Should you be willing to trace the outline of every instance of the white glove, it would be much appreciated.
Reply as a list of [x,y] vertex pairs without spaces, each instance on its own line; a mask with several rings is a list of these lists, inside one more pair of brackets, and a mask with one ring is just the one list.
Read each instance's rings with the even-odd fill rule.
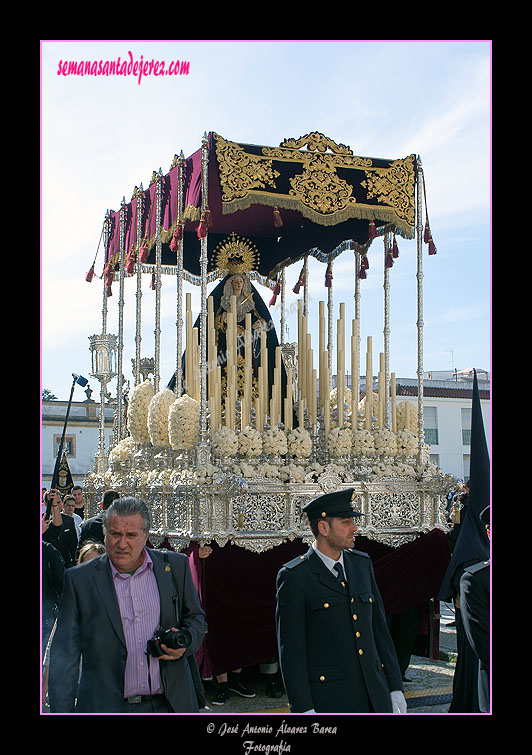
[[392,713],[407,713],[407,706],[406,701],[404,695],[402,691],[397,690],[390,692],[391,701],[392,703]]

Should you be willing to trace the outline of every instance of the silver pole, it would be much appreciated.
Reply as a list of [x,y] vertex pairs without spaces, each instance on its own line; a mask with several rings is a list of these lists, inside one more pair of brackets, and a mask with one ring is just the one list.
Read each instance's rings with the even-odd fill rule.
[[418,390],[418,464],[421,464],[421,453],[424,440],[423,397],[423,261],[422,257],[423,243],[423,212],[422,208],[423,186],[424,181],[422,163],[418,155],[417,160],[418,165],[417,182],[417,336],[418,340],[417,347],[417,356],[418,364],[417,368]]
[[122,398],[123,376],[122,372],[123,368],[124,325],[124,278],[125,274],[124,270],[125,254],[125,215],[126,201],[124,196],[122,202],[120,212],[120,250],[119,273],[119,294],[118,347],[117,390],[117,439],[118,443],[125,435],[125,429],[123,426],[123,411]]
[[161,259],[162,253],[161,230],[161,213],[162,191],[162,172],[160,167],[157,177],[156,198],[156,253],[155,276],[155,327],[154,331],[155,341],[154,352],[155,350],[154,383],[154,392],[159,392],[160,374],[160,345],[161,331],[160,322],[161,300]]
[[[205,446],[207,438],[206,393],[207,369],[207,346],[206,342],[207,332],[207,254],[208,229],[201,239],[200,265],[201,281],[200,358],[200,445]],[[202,171],[202,214],[208,209],[208,137],[205,132],[202,141],[201,167]]]
[[143,188],[142,183],[136,191],[137,203],[137,273],[136,306],[136,329],[135,344],[136,348],[135,371],[135,385],[140,384],[141,374],[140,370],[141,358],[141,310],[142,288],[142,265],[139,258],[142,239]]
[[[175,393],[179,398],[182,393],[182,337],[183,319],[182,315],[183,285],[183,245],[184,241],[182,232],[181,237],[178,241],[177,256],[177,282],[176,297],[177,313],[176,326],[177,330],[176,349],[176,374]],[[178,161],[178,208],[177,219],[178,225],[182,223],[183,204],[184,158],[183,150],[181,152]]]
[[389,268],[386,266],[387,256],[391,249],[391,235],[389,231],[384,237],[384,279],[383,283],[384,291],[384,327],[383,331],[384,341],[385,370],[384,381],[384,414],[383,423],[385,427],[390,427],[390,415],[389,417],[390,405],[389,394],[390,388],[389,339],[390,335],[389,320],[390,291],[389,272]]

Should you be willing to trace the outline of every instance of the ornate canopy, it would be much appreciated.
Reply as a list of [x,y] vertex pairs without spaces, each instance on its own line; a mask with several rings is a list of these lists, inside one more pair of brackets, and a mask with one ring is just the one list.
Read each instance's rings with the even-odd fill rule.
[[[136,189],[131,200],[124,208],[124,244],[126,258],[136,252],[138,239],[144,242],[149,254],[145,260],[147,264],[154,263],[157,225],[156,193],[158,180],[161,184],[160,221],[163,265],[176,265],[176,255],[171,242],[176,234],[183,238],[183,267],[192,277],[200,275],[200,237],[208,229],[208,251],[211,271],[214,267],[213,252],[231,233],[244,237],[259,250],[258,273],[264,278],[273,279],[282,268],[309,254],[328,262],[344,250],[343,242],[351,242],[351,247],[365,255],[375,236],[389,230],[405,238],[413,238],[415,234],[415,190],[417,163],[415,155],[393,160],[355,156],[350,148],[316,132],[294,139],[286,139],[277,147],[237,143],[212,132],[208,136],[209,155],[207,181],[202,175],[201,148],[188,158],[175,157],[170,171],[164,177],[154,173],[148,189]],[[109,213],[110,227],[105,262],[118,263],[120,244],[120,210]],[[142,207],[142,218],[137,217],[137,207]],[[207,186],[207,197],[203,196],[203,186]]]

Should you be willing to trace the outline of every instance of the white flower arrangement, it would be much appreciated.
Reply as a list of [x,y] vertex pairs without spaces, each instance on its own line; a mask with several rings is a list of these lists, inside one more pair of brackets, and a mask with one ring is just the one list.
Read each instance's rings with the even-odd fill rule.
[[413,456],[417,451],[417,436],[409,430],[403,429],[396,433],[397,453],[407,456]]
[[188,450],[194,447],[199,438],[199,431],[200,409],[199,402],[194,399],[187,394],[184,394],[176,399],[170,407],[168,417],[168,431],[170,444],[173,450]]
[[233,473],[247,479],[251,479],[257,476],[257,467],[245,461],[241,460],[239,464],[235,464],[233,468]]
[[380,461],[371,469],[371,475],[374,477],[389,477],[393,476],[395,468],[392,462]]
[[257,468],[257,472],[258,476],[266,478],[277,479],[281,479],[281,467],[276,465],[265,462],[266,463],[259,464]]
[[174,392],[167,388],[156,393],[150,401],[148,409],[148,431],[152,445],[156,447],[170,447],[170,442],[168,428],[168,421],[169,411],[176,398]]
[[367,456],[375,452],[375,445],[373,435],[370,430],[362,429],[360,430],[354,430],[352,437],[352,450],[356,455],[360,454]]
[[352,438],[352,433],[350,429],[345,427],[337,427],[331,429],[328,435],[328,440],[327,438],[329,452],[334,456],[338,457],[347,455],[351,452]]
[[295,483],[304,483],[306,474],[305,468],[300,465],[294,463],[290,463],[287,468],[289,473],[289,481]]
[[218,471],[218,467],[212,464],[208,463],[206,465],[195,468],[194,473],[195,482],[200,485],[208,484],[212,483],[213,476]]
[[386,456],[395,456],[397,453],[397,443],[395,434],[390,430],[384,428],[374,432],[374,438],[375,452],[378,454],[382,454]]
[[397,430],[408,430],[418,436],[418,411],[416,406],[411,402],[403,401],[397,404],[396,410]]
[[262,436],[264,453],[268,455],[285,455],[288,449],[287,438],[284,431],[277,427],[271,427],[271,428],[263,432]]
[[221,426],[213,435],[211,445],[214,452],[222,456],[236,456],[238,449],[238,437],[235,431],[225,426]]
[[287,438],[287,449],[289,454],[298,458],[308,458],[312,451],[312,442],[310,434],[307,430],[302,427],[299,427],[288,431]]
[[109,462],[113,463],[126,461],[135,449],[135,442],[131,436],[128,436],[117,443],[111,450],[109,454]]
[[262,437],[261,432],[250,426],[242,429],[238,435],[238,451],[240,455],[248,457],[255,457],[260,456],[262,449]]
[[134,387],[129,398],[127,422],[127,428],[134,441],[138,443],[150,443],[150,438],[148,427],[148,410],[149,404],[154,394],[154,387],[150,380],[146,380]]

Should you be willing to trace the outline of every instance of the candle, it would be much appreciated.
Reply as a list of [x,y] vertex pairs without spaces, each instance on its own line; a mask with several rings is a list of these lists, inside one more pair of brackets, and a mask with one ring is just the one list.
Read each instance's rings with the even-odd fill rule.
[[325,346],[325,325],[324,306],[324,302],[320,300],[319,305],[319,371],[318,375],[319,379],[320,404],[323,409],[325,393],[324,363],[326,363]]
[[367,340],[366,365],[366,429],[372,430],[373,392],[372,358],[372,337],[368,335]]

